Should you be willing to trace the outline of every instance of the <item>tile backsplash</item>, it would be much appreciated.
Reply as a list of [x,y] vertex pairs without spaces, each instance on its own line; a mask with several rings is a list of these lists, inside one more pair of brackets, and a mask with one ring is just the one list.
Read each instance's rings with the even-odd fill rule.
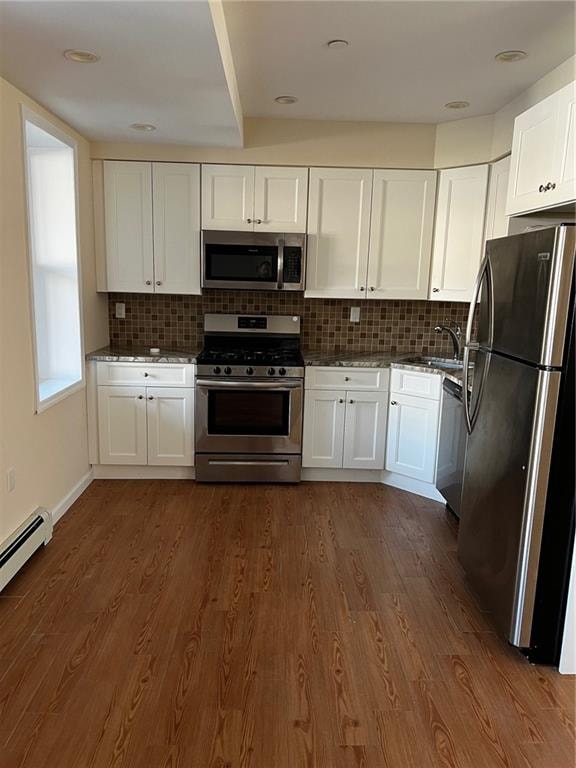
[[[340,351],[404,351],[434,355],[451,351],[451,344],[447,336],[434,333],[434,327],[448,320],[457,322],[464,331],[469,305],[462,303],[398,300],[304,299],[302,293],[210,290],[199,296],[119,293],[109,294],[110,341],[113,346],[156,346],[198,351],[202,345],[204,313],[269,314],[299,315],[302,319],[302,345],[305,350]],[[115,302],[124,302],[126,306],[126,319],[115,319]],[[354,323],[349,320],[351,306],[360,306],[360,322]]]

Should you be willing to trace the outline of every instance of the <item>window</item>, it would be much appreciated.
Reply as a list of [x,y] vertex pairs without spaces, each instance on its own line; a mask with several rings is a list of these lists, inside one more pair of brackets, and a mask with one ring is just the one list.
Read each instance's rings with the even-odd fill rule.
[[27,196],[29,231],[29,249],[31,270],[34,342],[37,389],[37,412],[84,385],[77,235],[76,176],[76,145],[74,141],[42,119],[27,110],[23,110],[24,137],[27,178]]

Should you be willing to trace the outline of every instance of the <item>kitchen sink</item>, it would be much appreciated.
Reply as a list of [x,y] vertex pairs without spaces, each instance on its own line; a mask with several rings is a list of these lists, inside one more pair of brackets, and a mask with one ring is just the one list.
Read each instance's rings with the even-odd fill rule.
[[417,356],[419,357],[409,358],[402,361],[403,362],[409,364],[421,365],[448,371],[461,371],[463,368],[463,361],[446,358],[442,358],[422,356]]

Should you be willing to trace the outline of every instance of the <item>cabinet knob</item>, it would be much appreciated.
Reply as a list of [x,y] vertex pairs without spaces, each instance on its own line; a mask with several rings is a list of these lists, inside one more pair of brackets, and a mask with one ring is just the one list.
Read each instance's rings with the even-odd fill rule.
[[549,183],[549,185],[550,189],[554,190],[556,187],[556,183]]
[[365,291],[365,287],[363,286],[361,286],[360,289],[361,292],[364,292]]
[[345,381],[350,381],[350,377],[346,376],[344,378]]
[[143,395],[139,395],[138,394],[137,399],[141,400],[145,398],[144,397]]
[[144,372],[144,377],[149,377],[149,373],[148,372]]
[[253,223],[253,220],[251,218],[247,218],[246,221],[248,223]]
[[349,402],[350,404],[354,404],[355,401],[352,399],[350,399]]
[[156,281],[156,285],[159,286],[163,285],[162,284],[162,281]]
[[395,406],[396,405],[398,404],[397,401],[391,401],[391,403],[390,404]]
[[148,398],[148,400],[153,400],[154,398],[153,396],[149,395]]
[[375,290],[375,287],[371,286],[369,290],[372,292],[376,291]]
[[432,292],[436,293],[439,292],[440,289],[438,288],[434,288],[433,287]]
[[545,189],[544,185],[541,184],[539,187],[539,192],[541,193],[545,191]]
[[262,224],[262,219],[256,219],[255,218],[254,223],[258,224]]
[[146,280],[145,283],[146,285],[150,285],[152,284],[150,280]]
[[344,399],[340,398],[339,397],[338,402],[339,404],[343,404],[344,403]]

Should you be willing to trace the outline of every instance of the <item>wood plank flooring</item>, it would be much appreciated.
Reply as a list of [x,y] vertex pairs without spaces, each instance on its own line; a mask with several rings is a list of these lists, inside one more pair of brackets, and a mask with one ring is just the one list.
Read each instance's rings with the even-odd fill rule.
[[381,485],[309,483],[298,486],[204,486],[185,481],[95,481],[58,525],[52,542],[29,563],[0,596],[0,767],[14,768],[574,768],[575,680],[548,668],[532,666],[499,639],[469,591],[456,558],[456,524],[440,505]]

